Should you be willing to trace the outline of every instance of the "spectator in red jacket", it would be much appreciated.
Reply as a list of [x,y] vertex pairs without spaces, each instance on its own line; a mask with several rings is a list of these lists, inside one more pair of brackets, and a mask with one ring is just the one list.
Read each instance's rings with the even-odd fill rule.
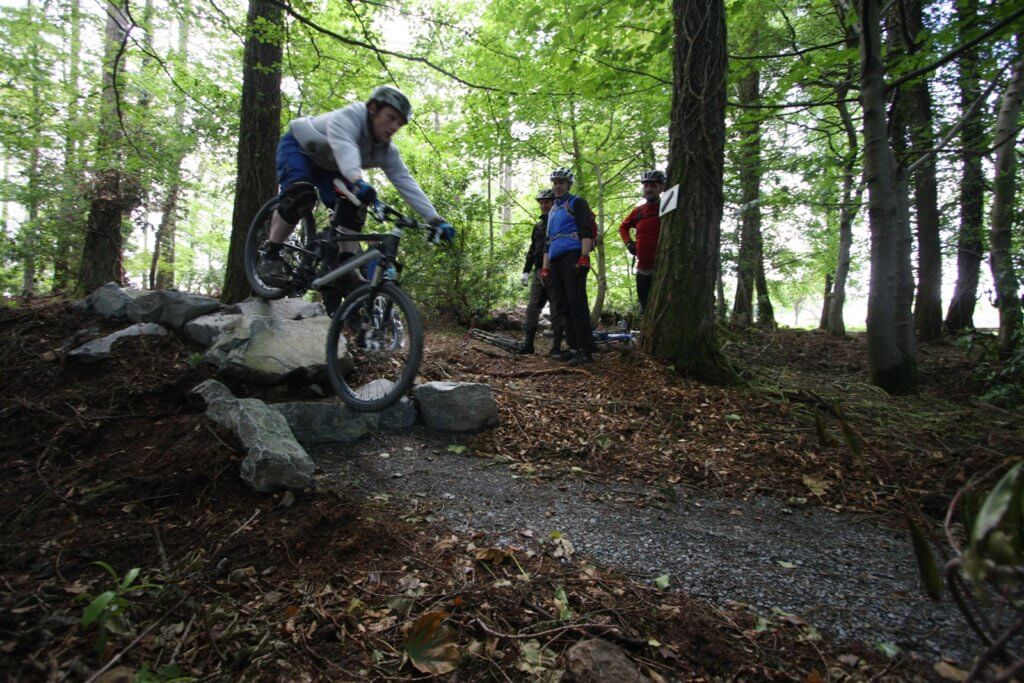
[[[661,171],[654,170],[643,172],[640,180],[645,203],[634,208],[619,227],[619,233],[628,251],[636,257],[636,286],[641,313],[646,308],[653,275],[660,228],[659,209],[659,201],[666,182],[666,177]],[[630,233],[635,232],[635,237]]]

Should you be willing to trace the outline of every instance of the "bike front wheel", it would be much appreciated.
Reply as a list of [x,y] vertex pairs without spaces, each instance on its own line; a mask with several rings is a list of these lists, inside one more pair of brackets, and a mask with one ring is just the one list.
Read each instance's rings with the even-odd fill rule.
[[377,287],[368,284],[358,288],[348,295],[333,317],[327,341],[327,372],[333,389],[348,406],[359,412],[376,412],[391,406],[409,390],[419,369],[423,346],[423,326],[420,314],[407,294],[393,283],[385,283]]

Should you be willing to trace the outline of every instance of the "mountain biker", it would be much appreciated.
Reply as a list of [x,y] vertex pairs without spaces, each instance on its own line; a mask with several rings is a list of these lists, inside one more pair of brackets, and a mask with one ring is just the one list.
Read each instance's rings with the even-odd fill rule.
[[[659,200],[666,181],[666,176],[660,170],[651,170],[643,173],[640,180],[645,203],[634,208],[620,225],[619,233],[628,251],[636,257],[636,288],[641,314],[646,308],[654,270],[654,265],[660,231]],[[631,235],[631,231],[635,231],[635,241]]]
[[570,168],[560,167],[551,172],[550,178],[555,199],[549,215],[547,228],[548,244],[541,270],[542,281],[551,283],[549,293],[564,320],[566,339],[571,350],[560,357],[574,367],[593,362],[594,343],[586,292],[586,280],[590,267],[589,256],[596,232],[596,220],[586,200],[569,192],[575,176]]
[[[523,287],[530,286],[528,304],[524,324],[525,341],[517,353],[522,354],[531,354],[535,352],[534,343],[541,311],[550,298],[548,289],[540,279],[539,273],[543,265],[547,239],[547,220],[555,198],[553,191],[549,189],[543,189],[536,196],[541,212],[540,218],[533,227],[530,244],[525,255],[526,259],[520,281]],[[551,317],[553,336],[553,345],[549,355],[561,355],[561,344],[564,337],[564,328],[563,319],[557,309],[557,305],[551,300]]]
[[[431,241],[454,240],[455,228],[441,217],[412,176],[391,139],[411,118],[412,108],[408,98],[396,88],[384,85],[376,88],[365,103],[360,102],[314,117],[304,117],[291,121],[278,146],[276,164],[281,201],[273,215],[267,243],[257,268],[260,279],[272,286],[283,286],[290,278],[289,268],[281,256],[282,247],[303,215],[315,205],[318,196],[325,205],[336,210],[335,223],[343,227],[343,232],[360,232],[365,221],[366,207],[376,203],[376,191],[363,177],[363,169],[381,168],[404,200],[435,228]],[[360,208],[347,201],[339,203],[333,185],[334,179],[342,179],[361,203]],[[343,259],[356,252],[356,242],[342,242]],[[353,273],[354,282],[347,283],[348,290],[358,283],[360,277]]]

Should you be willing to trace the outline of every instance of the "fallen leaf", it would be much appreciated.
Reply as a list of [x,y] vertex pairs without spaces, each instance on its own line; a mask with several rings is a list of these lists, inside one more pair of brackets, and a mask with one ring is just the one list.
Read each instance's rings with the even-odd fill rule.
[[670,578],[668,574],[664,574],[657,577],[654,582],[656,586],[661,589],[667,588],[670,582]]
[[823,478],[813,475],[804,474],[802,477],[803,482],[811,492],[813,494],[820,497],[824,496],[831,484],[831,482]]
[[968,672],[944,661],[934,664],[934,670],[944,679],[955,681],[965,681],[967,678]]
[[475,551],[474,555],[476,560],[482,562],[488,562],[499,565],[509,558],[509,553],[499,548],[480,548]]
[[456,669],[461,658],[455,632],[441,623],[448,614],[444,610],[426,612],[419,616],[408,630],[404,649],[415,668],[424,674],[438,675],[448,673]]
[[461,445],[452,444],[447,447],[447,451],[454,453],[459,454],[463,453],[466,449],[466,447]]

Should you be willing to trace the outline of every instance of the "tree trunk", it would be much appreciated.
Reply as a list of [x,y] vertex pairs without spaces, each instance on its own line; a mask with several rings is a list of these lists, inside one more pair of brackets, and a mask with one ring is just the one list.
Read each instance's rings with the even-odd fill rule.
[[68,8],[70,33],[69,39],[67,79],[64,86],[67,110],[65,130],[63,170],[62,174],[65,197],[62,201],[60,212],[61,228],[57,232],[52,290],[56,292],[68,290],[74,278],[71,268],[72,254],[80,244],[80,206],[77,192],[73,191],[81,181],[81,171],[78,160],[78,143],[79,101],[80,93],[79,82],[81,38],[80,0],[70,0]]
[[123,276],[121,256],[123,215],[137,204],[138,187],[123,173],[122,135],[118,113],[118,94],[114,87],[125,66],[124,56],[119,54],[121,45],[127,38],[126,0],[122,0],[116,4],[108,4],[104,54],[103,85],[97,134],[97,168],[88,218],[77,292],[84,295],[110,281],[122,282]]
[[[936,168],[934,157],[914,171],[914,201],[917,223],[918,263],[918,279],[914,310],[914,322],[919,340],[929,340],[940,338],[942,331],[942,261]],[[915,158],[929,153],[934,145],[932,102],[927,80],[922,78],[907,85],[905,91],[911,143]],[[922,36],[924,29],[922,0],[909,0],[906,4],[907,35],[915,37]],[[918,49],[916,45],[908,45],[907,54],[914,54]]]
[[[840,209],[839,238],[836,270],[829,305],[827,332],[830,336],[845,337],[844,307],[845,301],[845,289],[851,262],[852,234],[852,226],[858,212],[863,192],[863,185],[858,183],[855,174],[859,152],[858,138],[846,102],[839,101],[838,108],[847,138],[847,156],[844,163],[842,196]],[[845,100],[847,89],[840,89],[839,100]]]
[[[761,257],[759,249],[761,216],[759,191],[761,178],[760,155],[760,122],[755,116],[739,125],[741,139],[738,146],[741,214],[740,242],[737,260],[737,278],[732,320],[734,327],[748,328],[754,321],[754,294]],[[757,105],[759,97],[759,71],[753,70],[741,78],[739,84],[739,100],[742,105]]]
[[227,268],[221,300],[226,303],[234,303],[249,296],[249,289],[244,270],[244,242],[250,223],[262,204],[274,195],[276,187],[275,170],[275,152],[280,132],[281,104],[281,61],[282,53],[279,30],[283,22],[282,9],[267,0],[250,0],[247,21],[247,31],[243,59],[243,86],[241,102],[236,191],[232,220],[232,229]]
[[823,296],[823,302],[818,329],[821,330],[828,330],[828,319],[832,294],[833,278],[832,273],[826,273],[825,278],[825,284]]
[[[959,190],[960,222],[957,240],[957,278],[953,296],[946,314],[946,327],[952,333],[974,328],[973,315],[977,301],[977,292],[984,247],[984,200],[985,186],[982,166],[985,144],[981,107],[971,109],[971,105],[981,96],[982,90],[979,84],[979,52],[976,47],[964,52],[960,57],[958,84],[960,92],[961,109],[966,115],[960,134],[962,173]],[[977,18],[978,0],[960,0],[957,4],[960,42],[965,42],[967,29],[975,25]]]
[[722,216],[727,54],[724,0],[699,1],[673,0],[674,30],[674,83],[670,127],[668,185],[681,184],[677,209],[664,217],[649,308],[642,321],[641,350],[671,363],[677,371],[709,382],[730,383],[737,379],[720,350],[716,336],[714,304]]
[[[28,297],[34,296],[36,290],[37,270],[37,254],[39,246],[40,162],[40,148],[43,105],[40,94],[39,79],[45,77],[40,68],[39,47],[32,52],[30,80],[31,78],[32,108],[29,133],[33,142],[30,152],[25,197],[28,213],[27,221],[21,227],[19,240],[22,252],[22,295]],[[29,12],[34,14],[35,6],[30,0],[27,5]],[[46,5],[44,3],[39,21],[45,20]],[[36,40],[42,39],[37,33]]]
[[719,251],[716,268],[717,274],[715,305],[716,315],[716,320],[718,324],[725,325],[729,323],[729,310],[724,291],[724,281],[721,260],[721,254]]
[[999,350],[1003,357],[1009,356],[1020,343],[1019,337],[1022,317],[1021,304],[1018,294],[1019,283],[1012,258],[1012,233],[1016,187],[1016,137],[1018,133],[1016,123],[1021,109],[1024,92],[1024,32],[1017,35],[1017,57],[1001,103],[997,118],[995,135],[994,188],[990,219],[990,265],[994,282],[999,313]]
[[[178,155],[171,169],[171,178],[162,209],[161,222],[156,232],[149,276],[150,288],[155,289],[166,289],[173,288],[175,284],[174,270],[177,215],[181,196],[181,167],[184,154],[183,149]],[[179,8],[177,61],[175,70],[176,80],[185,75],[188,59],[188,45],[190,30],[190,12],[189,3],[185,2]],[[180,130],[184,123],[185,100],[180,96],[176,103],[174,116],[175,128]]]
[[598,325],[602,314],[607,291],[606,258],[603,239],[605,221],[604,200],[605,187],[602,172],[600,165],[595,165],[594,169],[595,175],[595,185],[597,193],[597,204],[596,231],[594,249],[597,256],[597,268],[596,272],[597,288],[591,313],[592,325]]
[[881,58],[879,0],[860,0],[861,96],[864,112],[864,164],[869,194],[869,221],[871,237],[871,266],[867,322],[867,338],[869,373],[872,382],[891,393],[907,393],[917,389],[917,372],[913,341],[907,344],[901,325],[912,314],[896,308],[910,305],[902,298],[910,268],[909,261],[902,258],[905,240],[901,233],[903,201],[899,198],[900,186],[895,157],[889,143],[885,107],[884,67]]

